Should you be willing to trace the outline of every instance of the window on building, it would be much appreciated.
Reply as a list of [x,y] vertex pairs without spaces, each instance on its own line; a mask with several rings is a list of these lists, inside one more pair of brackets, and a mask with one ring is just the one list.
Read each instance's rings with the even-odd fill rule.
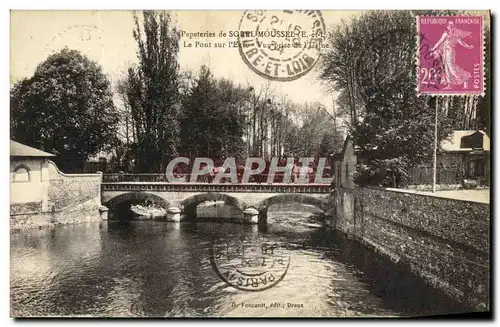
[[25,182],[30,181],[30,175],[28,167],[27,167],[23,165],[16,167],[15,171],[14,169],[13,180],[15,182]]
[[346,164],[346,170],[345,168],[346,176],[345,174],[346,182],[348,180],[349,172],[349,167],[347,162]]

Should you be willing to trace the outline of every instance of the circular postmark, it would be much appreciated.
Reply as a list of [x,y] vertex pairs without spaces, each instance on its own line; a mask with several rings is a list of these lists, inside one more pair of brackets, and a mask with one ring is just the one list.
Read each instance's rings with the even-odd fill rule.
[[276,11],[254,10],[244,12],[239,25],[238,40],[240,54],[246,65],[259,75],[268,79],[278,81],[293,81],[303,76],[313,69],[320,56],[322,44],[326,36],[326,31],[322,13],[318,10],[290,10]]
[[212,252],[210,258],[211,263],[216,273],[226,284],[240,290],[252,292],[262,291],[276,286],[286,275],[290,262],[290,256],[288,250],[280,243],[272,241],[267,241],[259,237],[252,238],[248,237],[228,240],[228,237],[222,238],[215,238],[212,245]]
[[104,35],[102,30],[97,25],[71,25],[66,28],[53,37],[51,43],[47,45],[47,50],[54,52],[60,48],[69,47],[75,47],[80,50],[89,51],[102,51],[104,47]]

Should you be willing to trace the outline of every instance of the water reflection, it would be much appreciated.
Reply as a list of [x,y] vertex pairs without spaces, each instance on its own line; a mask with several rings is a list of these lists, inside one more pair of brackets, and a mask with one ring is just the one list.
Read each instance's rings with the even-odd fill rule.
[[[307,316],[391,316],[440,313],[463,309],[410,276],[405,270],[399,269],[385,260],[337,234],[321,228],[311,228],[308,218],[311,214],[302,214],[302,222],[296,210],[289,209],[292,215],[273,213],[273,223],[265,230],[256,226],[221,223],[171,223],[147,221],[124,224],[110,222],[94,223],[15,233],[11,237],[11,312],[13,316],[95,315],[120,317],[135,316]],[[269,241],[285,243],[290,254],[290,266],[284,279],[274,287],[260,292],[246,292],[235,289],[220,279],[210,263],[211,248],[216,234],[222,242],[229,242],[241,237],[253,239],[264,236]]]

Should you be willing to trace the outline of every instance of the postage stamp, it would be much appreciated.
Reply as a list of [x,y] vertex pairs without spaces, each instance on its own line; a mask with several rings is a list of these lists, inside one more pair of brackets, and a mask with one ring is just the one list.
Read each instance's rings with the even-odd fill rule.
[[309,73],[320,57],[321,48],[326,35],[325,24],[320,10],[294,10],[272,11],[257,10],[244,12],[239,25],[239,52],[246,65],[259,75],[270,80],[281,81],[293,81]]
[[418,94],[443,95],[484,95],[484,40],[483,17],[479,16],[468,15],[466,16],[417,16],[418,45],[417,58],[417,72]]
[[244,237],[228,242],[220,242],[221,238],[215,238],[213,244],[210,259],[212,266],[219,277],[227,284],[239,290],[253,292],[266,290],[275,286],[284,278],[288,270],[290,262],[290,255],[286,247],[277,242],[264,240],[260,237],[254,238]]

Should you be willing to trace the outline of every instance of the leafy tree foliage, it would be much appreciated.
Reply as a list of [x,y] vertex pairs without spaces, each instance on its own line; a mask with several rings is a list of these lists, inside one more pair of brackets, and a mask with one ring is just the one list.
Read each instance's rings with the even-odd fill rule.
[[143,172],[159,172],[163,170],[171,159],[177,156],[178,152],[180,127],[179,122],[180,106],[179,83],[179,65],[177,59],[179,48],[179,32],[173,25],[170,15],[165,12],[143,11],[142,29],[138,16],[134,16],[135,24],[133,35],[138,45],[138,66],[129,68],[127,82],[125,83],[127,90],[127,100],[135,129],[134,134],[136,141],[136,170]]
[[77,51],[65,49],[50,56],[36,68],[34,75],[28,79],[24,79],[16,83],[11,91],[11,137],[20,142],[57,155],[56,162],[61,169],[68,172],[81,170],[86,159],[113,144],[116,139],[116,128],[118,120],[118,116],[113,103],[110,82],[103,73],[100,66]]
[[484,129],[488,135],[491,135],[490,115],[491,107],[491,91],[493,87],[491,80],[491,31],[489,26],[485,30],[485,85],[486,89],[485,92],[485,96],[478,99],[478,129]]
[[[427,97],[417,97],[416,86],[415,54],[418,49],[415,40],[415,15],[409,11],[385,11],[383,12],[368,12],[347,22],[341,23],[329,38],[330,45],[323,57],[321,78],[329,84],[332,89],[340,92],[342,103],[347,106],[350,117],[350,130],[359,149],[360,155],[373,170],[380,170],[380,160],[388,160],[388,166],[392,167],[399,162],[402,168],[431,161],[433,152],[434,134],[435,99]],[[438,140],[441,141],[449,135],[453,122],[440,107],[439,116]]]
[[336,131],[336,124],[315,104],[310,108],[314,113],[309,113],[305,109],[309,104],[295,105],[284,95],[276,95],[270,84],[261,86],[258,90],[252,86],[243,87],[225,79],[215,78],[207,67],[202,67],[197,75],[190,71],[180,71],[177,58],[179,34],[172,24],[168,14],[145,11],[143,15],[142,29],[136,16],[134,34],[137,41],[139,64],[129,68],[127,76],[117,83],[116,90],[123,105],[120,111],[123,125],[121,129],[122,149],[116,150],[116,161],[124,166],[133,161],[134,170],[138,172],[161,172],[172,157],[179,155],[191,157],[204,156],[215,158],[234,156],[243,159],[248,156],[258,156],[267,158],[271,156],[328,154],[340,149],[339,135]]
[[233,156],[242,152],[244,147],[243,141],[244,125],[244,118],[242,109],[248,97],[248,92],[242,88],[225,79],[215,79],[210,71],[206,66],[202,66],[198,77],[192,85],[183,103],[183,116],[181,120],[181,153],[193,158],[197,156],[217,157],[228,156]]
[[297,156],[326,156],[341,150],[343,142],[340,132],[338,131],[336,122],[334,118],[321,103],[315,102],[310,102],[295,106],[294,115],[297,122],[289,131],[288,140],[286,148],[287,152],[291,153]]

